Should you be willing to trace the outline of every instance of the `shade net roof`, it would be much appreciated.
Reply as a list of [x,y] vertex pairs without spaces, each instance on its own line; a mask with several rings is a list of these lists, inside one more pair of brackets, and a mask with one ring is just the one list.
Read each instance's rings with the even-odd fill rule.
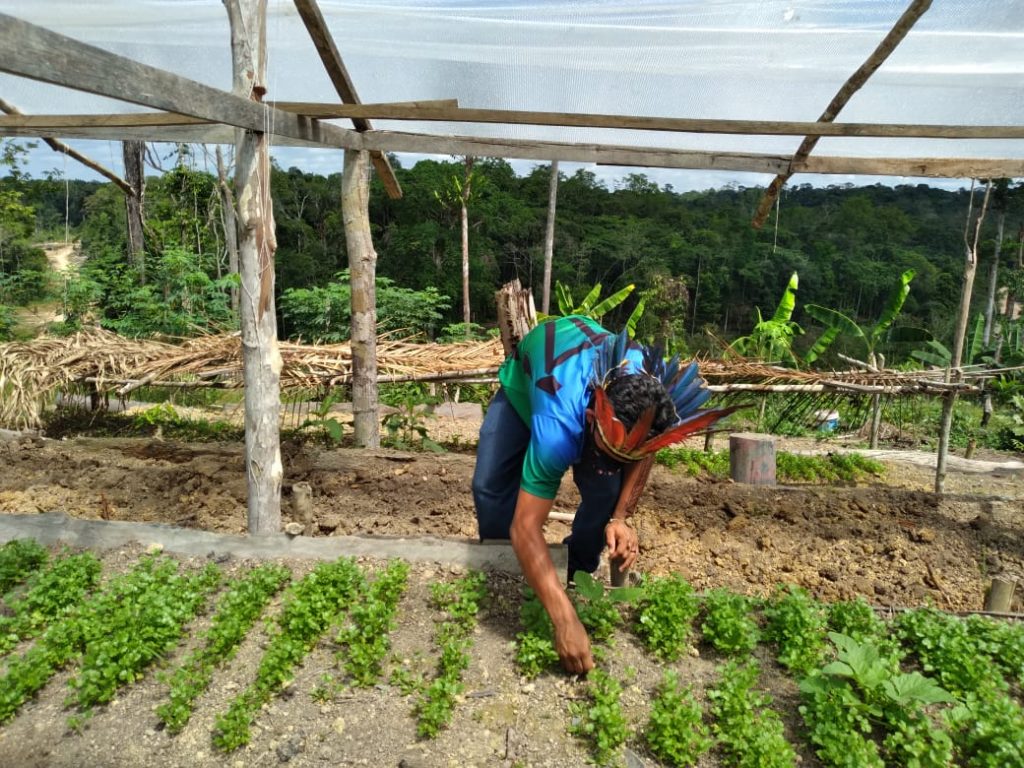
[[[581,0],[574,2],[479,0],[373,0],[366,2],[321,1],[319,5],[363,103],[456,98],[462,107],[694,118],[815,121],[848,77],[866,60],[907,6],[908,0]],[[837,121],[964,125],[1024,125],[1024,0],[936,0],[901,44],[840,113]],[[0,0],[0,11],[107,50],[227,91],[232,87],[228,18],[221,0]],[[427,133],[662,147],[680,149],[792,154],[800,143],[799,136],[746,136],[534,126],[373,120],[374,128]],[[268,100],[335,103],[339,100],[291,0],[268,1]],[[1024,158],[1024,139],[825,138],[817,144],[816,156]],[[143,108],[8,75],[0,75],[0,95],[29,114],[132,112]]]

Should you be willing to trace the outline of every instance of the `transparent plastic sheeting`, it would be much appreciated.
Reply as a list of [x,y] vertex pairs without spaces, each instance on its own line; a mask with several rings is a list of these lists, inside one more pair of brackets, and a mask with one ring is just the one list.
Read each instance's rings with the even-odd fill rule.
[[[456,98],[463,107],[726,119],[815,121],[844,82],[871,53],[906,8],[910,0],[743,0],[520,2],[438,0],[422,2],[321,0],[320,6],[363,103]],[[972,124],[1024,124],[1024,0],[936,0],[892,55],[840,113],[841,122]],[[231,83],[228,21],[221,0],[0,0],[0,11],[125,56],[225,90]],[[800,137],[725,136],[498,125],[427,123],[376,120],[375,128],[433,133],[624,144],[703,150],[793,153]],[[336,95],[291,0],[270,0],[268,7],[268,99],[337,102]],[[931,157],[1023,157],[1024,141],[825,138],[815,151],[821,155]],[[29,114],[131,112],[139,107],[0,74],[0,94]]]

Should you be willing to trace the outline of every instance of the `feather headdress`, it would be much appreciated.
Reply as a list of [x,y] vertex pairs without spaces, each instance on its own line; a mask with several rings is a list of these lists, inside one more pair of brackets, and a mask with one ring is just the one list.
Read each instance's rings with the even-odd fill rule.
[[[678,354],[666,363],[657,348],[649,348],[631,341],[625,329],[620,335],[607,337],[598,352],[594,366],[594,420],[598,431],[609,453],[620,461],[634,462],[646,458],[660,449],[681,441],[690,435],[704,430],[742,406],[712,409],[699,409],[711,395],[698,373],[697,363],[692,361],[681,368]],[[662,385],[675,406],[676,423],[658,435],[649,435],[655,416],[655,410],[653,406],[644,411],[630,430],[616,417],[614,408],[606,390],[613,378],[624,370],[628,349],[641,347],[643,354],[642,373],[657,379]]]

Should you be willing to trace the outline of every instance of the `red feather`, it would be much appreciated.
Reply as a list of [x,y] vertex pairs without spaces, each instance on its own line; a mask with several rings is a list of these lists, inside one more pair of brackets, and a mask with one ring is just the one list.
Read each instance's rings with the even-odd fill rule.
[[627,434],[621,447],[623,451],[631,452],[642,444],[650,431],[655,415],[655,411],[652,406],[644,412]]
[[599,387],[595,391],[595,416],[602,438],[607,445],[617,448],[622,445],[625,435],[625,425],[615,417],[614,409],[603,388]]
[[733,406],[726,408],[710,409],[702,411],[673,428],[653,438],[642,445],[637,449],[647,454],[652,453],[660,449],[681,441],[692,434],[702,431],[709,427],[714,423],[744,406]]

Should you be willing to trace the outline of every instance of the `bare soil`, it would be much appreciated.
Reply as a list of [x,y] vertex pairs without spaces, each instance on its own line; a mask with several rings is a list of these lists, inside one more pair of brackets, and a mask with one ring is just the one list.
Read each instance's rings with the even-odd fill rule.
[[[722,585],[748,594],[768,594],[777,583],[799,584],[826,601],[863,595],[877,606],[916,606],[927,602],[953,610],[980,609],[992,575],[1024,576],[1024,483],[1019,472],[950,473],[945,496],[932,494],[933,469],[889,461],[884,476],[856,486],[755,488],[701,479],[656,467],[639,509],[640,570],[653,574],[681,573],[699,589]],[[98,711],[81,733],[68,732],[64,705],[68,672],[58,676],[0,732],[0,765],[23,766],[312,766],[573,766],[586,764],[586,751],[568,734],[568,702],[583,695],[580,682],[556,674],[529,683],[518,677],[512,658],[521,585],[519,577],[491,574],[492,597],[476,635],[466,689],[450,729],[433,743],[417,740],[410,701],[389,685],[346,692],[324,703],[310,695],[334,663],[330,642],[320,643],[285,693],[260,714],[252,744],[229,756],[215,752],[209,739],[215,717],[253,676],[267,638],[262,627],[252,632],[235,660],[217,674],[192,723],[177,738],[160,731],[153,710],[167,692],[153,673]],[[87,518],[159,522],[239,534],[245,527],[245,481],[240,444],[181,444],[158,440],[79,438],[59,441],[33,438],[0,442],[0,512],[60,511]],[[285,521],[291,520],[290,485],[303,480],[313,486],[316,523],[320,534],[423,535],[475,539],[476,529],[470,490],[472,453],[370,452],[305,444],[285,444]],[[447,564],[414,565],[411,588],[401,604],[393,664],[429,672],[433,661],[433,613],[427,602],[430,582],[458,576]],[[631,633],[619,632],[605,664],[619,679],[635,669],[622,699],[632,726],[641,725],[663,666],[646,657]],[[760,650],[766,668],[762,679],[795,734],[796,685]],[[675,668],[700,693],[714,677],[714,653],[700,646]],[[139,553],[128,549],[104,554],[107,570],[126,567]],[[196,621],[170,664],[196,643],[208,617]],[[573,511],[575,488],[564,484],[555,510]],[[564,523],[550,522],[548,540],[559,541],[569,532]],[[633,741],[641,765],[657,764]],[[291,562],[297,576],[312,564]],[[719,765],[712,754],[701,765]],[[803,765],[818,764],[806,752]]]

